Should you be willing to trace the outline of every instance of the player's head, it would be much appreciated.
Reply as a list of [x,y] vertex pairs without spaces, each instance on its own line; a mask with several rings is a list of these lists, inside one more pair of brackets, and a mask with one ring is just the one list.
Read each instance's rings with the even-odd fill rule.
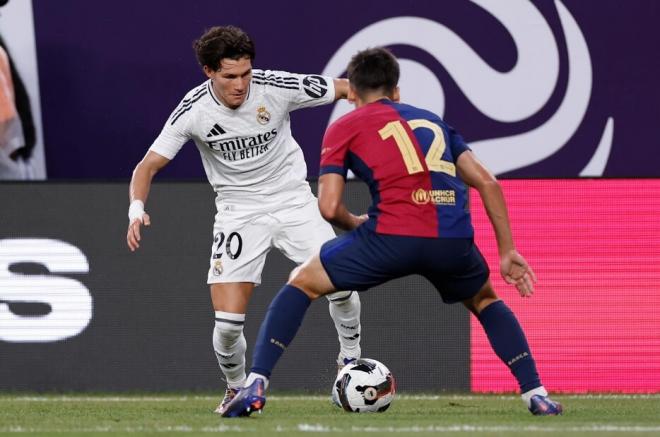
[[216,26],[209,29],[198,39],[193,42],[193,47],[195,51],[198,61],[202,67],[207,67],[213,71],[221,69],[221,63],[222,59],[238,60],[245,58],[251,61],[255,58],[255,49],[254,44],[249,35],[239,28],[234,26]]
[[217,26],[208,30],[197,40],[193,44],[196,56],[205,73],[213,81],[213,90],[217,97],[227,106],[234,109],[240,106],[246,98],[251,78],[252,62],[255,56],[255,48],[252,39],[242,30],[233,26]]
[[386,48],[379,47],[364,50],[359,52],[353,56],[347,67],[347,73],[350,87],[349,100],[355,101],[359,107],[360,102],[366,103],[375,99],[386,97],[397,101],[399,96],[398,89],[399,71],[399,66],[398,62],[392,53]]

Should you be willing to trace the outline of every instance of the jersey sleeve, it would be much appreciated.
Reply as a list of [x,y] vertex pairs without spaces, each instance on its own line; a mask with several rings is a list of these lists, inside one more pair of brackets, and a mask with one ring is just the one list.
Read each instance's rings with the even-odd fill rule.
[[346,127],[336,122],[328,127],[324,136],[322,146],[319,176],[331,173],[339,174],[346,178],[348,168],[346,162],[346,158],[349,150],[352,134]]
[[171,114],[160,133],[148,150],[155,152],[171,161],[187,141],[188,142],[191,138],[189,127],[192,113],[191,108],[190,99],[184,99]]
[[450,141],[450,145],[452,156],[455,163],[462,152],[466,151],[471,150],[464,140],[462,136],[456,132],[454,128],[447,125],[448,132]]
[[323,105],[331,103],[335,100],[335,90],[333,78],[326,76],[301,74],[270,70],[253,70],[253,82],[259,85],[263,85],[267,86],[277,93],[287,101],[287,108],[289,112],[297,109]]

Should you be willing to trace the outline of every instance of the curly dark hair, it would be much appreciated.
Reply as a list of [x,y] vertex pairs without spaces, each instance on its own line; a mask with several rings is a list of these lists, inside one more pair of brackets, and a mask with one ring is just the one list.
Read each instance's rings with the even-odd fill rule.
[[363,50],[359,52],[352,57],[347,68],[347,74],[350,84],[359,95],[372,91],[381,91],[387,95],[392,95],[397,86],[400,72],[398,62],[392,52],[386,48],[380,47]]
[[215,26],[205,31],[201,37],[193,42],[193,46],[198,62],[202,67],[206,66],[214,71],[218,70],[220,67],[221,60],[227,58],[236,60],[246,57],[252,60],[255,58],[255,50],[254,43],[247,33],[235,26]]

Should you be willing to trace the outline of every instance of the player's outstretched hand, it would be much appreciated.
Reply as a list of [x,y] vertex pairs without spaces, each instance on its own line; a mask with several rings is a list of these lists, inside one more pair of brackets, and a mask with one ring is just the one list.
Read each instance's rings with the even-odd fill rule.
[[530,297],[534,291],[534,284],[537,280],[535,273],[527,263],[523,256],[513,249],[502,256],[500,262],[501,275],[507,283],[515,286],[522,297]]
[[140,228],[143,223],[145,227],[150,225],[150,218],[148,214],[144,213],[141,219],[135,219],[131,221],[128,227],[127,236],[127,242],[129,249],[133,252],[139,248],[139,242],[141,239]]

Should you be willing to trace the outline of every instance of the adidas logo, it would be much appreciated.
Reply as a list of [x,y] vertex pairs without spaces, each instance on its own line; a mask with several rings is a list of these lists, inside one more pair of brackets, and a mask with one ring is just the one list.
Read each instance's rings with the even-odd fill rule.
[[221,126],[216,123],[207,135],[207,137],[211,137],[223,134],[227,133],[226,132]]

